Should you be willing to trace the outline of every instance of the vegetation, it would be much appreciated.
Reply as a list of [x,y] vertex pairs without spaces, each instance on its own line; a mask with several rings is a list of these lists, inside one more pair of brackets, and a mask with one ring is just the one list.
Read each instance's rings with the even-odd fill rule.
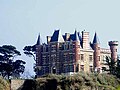
[[[32,90],[115,90],[119,87],[120,83],[120,80],[116,77],[112,75],[104,74],[92,74],[92,73],[90,74],[82,72],[78,73],[80,74],[76,74],[71,76],[59,75],[51,74],[38,78],[35,80],[26,80],[26,81],[23,86],[22,86],[20,90],[29,90],[27,89]],[[29,89],[30,88],[32,89]]]
[[35,51],[36,51],[35,45],[31,46],[25,46],[23,50],[24,50],[24,54],[25,54],[30,57],[33,57],[34,61],[36,61],[35,55]]
[[24,64],[26,63],[22,60],[15,60],[16,55],[17,56],[20,56],[21,55],[20,52],[16,49],[17,48],[11,45],[2,45],[4,46],[0,46],[0,75],[4,77],[4,78],[8,78],[9,80],[10,76],[13,77],[19,77],[21,73],[23,73],[25,68]]
[[0,78],[0,90],[10,90],[10,86],[9,82],[8,82],[1,77]]
[[[25,54],[30,57],[33,57],[34,61],[36,61],[35,54],[36,49],[36,45],[32,45],[34,46],[25,46],[23,50],[24,50],[24,54]],[[39,70],[38,66],[37,68],[35,63],[35,66],[33,68],[35,73],[37,74],[38,69]]]
[[107,64],[109,67],[109,69],[105,69],[105,71],[109,71],[107,72],[113,75],[116,75],[119,79],[120,77],[120,62],[119,57],[116,62],[111,58],[107,56],[106,59]]

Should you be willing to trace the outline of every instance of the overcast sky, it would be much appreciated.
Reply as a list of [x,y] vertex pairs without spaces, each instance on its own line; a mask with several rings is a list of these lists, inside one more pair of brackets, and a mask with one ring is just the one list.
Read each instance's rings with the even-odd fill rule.
[[95,31],[97,32],[101,45],[101,47],[108,48],[108,41],[113,40],[118,40],[120,43],[120,0],[0,0],[0,45],[8,44],[9,45],[13,45],[17,47],[17,49],[21,51],[22,55],[21,59],[25,60],[27,62],[26,66],[26,70],[28,70],[33,74],[32,70],[33,64],[33,60],[23,54],[23,47],[27,45],[32,45],[36,43],[36,40],[39,33],[41,34],[41,36],[42,42],[46,42],[46,36],[48,35],[52,35],[55,29],[60,29],[62,34],[66,33],[66,32],[70,33],[74,33],[75,29],[78,31],[86,30],[86,31],[90,32],[90,41],[92,41]]

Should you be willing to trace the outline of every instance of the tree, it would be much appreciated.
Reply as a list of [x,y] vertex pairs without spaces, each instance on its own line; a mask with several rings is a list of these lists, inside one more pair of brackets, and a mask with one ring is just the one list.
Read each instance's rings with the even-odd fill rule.
[[25,62],[21,60],[14,60],[16,56],[20,56],[21,55],[20,52],[16,49],[17,48],[11,45],[2,45],[4,46],[0,46],[0,73],[5,79],[7,77],[9,80],[10,76],[13,76],[18,75],[18,76],[22,73],[24,72],[25,66],[24,67]]
[[[33,57],[34,61],[36,61],[35,53],[36,49],[36,45],[32,45],[34,46],[25,46],[23,50],[24,50],[24,54],[25,54],[30,57]],[[36,63],[35,66],[33,68],[35,73],[37,73]]]
[[112,58],[111,58],[107,56],[106,55],[106,60],[107,64],[109,67],[109,69],[104,71],[109,71],[111,75],[112,74],[115,75],[120,78],[120,61],[118,56],[116,63]]
[[20,77],[20,73],[23,73],[25,69],[25,65],[24,67],[25,62],[21,60],[16,60],[16,61],[12,63],[13,69],[12,67],[13,71],[14,72],[12,72],[15,78],[16,77]]
[[23,50],[24,50],[24,54],[25,54],[30,57],[32,56],[34,60],[35,61],[36,61],[35,54],[36,49],[35,45],[31,46],[25,46]]
[[116,63],[118,62],[116,62],[110,57],[106,56],[106,60],[107,64],[109,67],[110,68],[106,71],[110,71],[110,74],[115,74],[116,72],[116,66],[117,68]]

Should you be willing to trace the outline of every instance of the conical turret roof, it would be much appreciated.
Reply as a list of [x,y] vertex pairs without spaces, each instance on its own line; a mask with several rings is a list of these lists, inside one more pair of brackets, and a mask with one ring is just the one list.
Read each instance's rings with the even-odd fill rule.
[[75,29],[74,37],[74,41],[80,41],[79,38],[78,33]]
[[40,38],[40,33],[39,33],[36,45],[41,45]]
[[93,39],[93,44],[97,44],[95,43],[100,44],[100,42],[98,38],[96,31]]

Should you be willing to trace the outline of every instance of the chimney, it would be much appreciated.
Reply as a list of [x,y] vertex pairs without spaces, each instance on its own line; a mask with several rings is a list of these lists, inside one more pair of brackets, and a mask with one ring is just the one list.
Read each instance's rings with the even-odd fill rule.
[[70,34],[69,33],[65,33],[65,37],[67,41],[68,40],[70,36]]
[[50,42],[51,38],[51,36],[47,36],[47,44]]
[[89,49],[89,32],[86,32],[85,30],[83,31],[82,32],[82,45],[83,49]]

